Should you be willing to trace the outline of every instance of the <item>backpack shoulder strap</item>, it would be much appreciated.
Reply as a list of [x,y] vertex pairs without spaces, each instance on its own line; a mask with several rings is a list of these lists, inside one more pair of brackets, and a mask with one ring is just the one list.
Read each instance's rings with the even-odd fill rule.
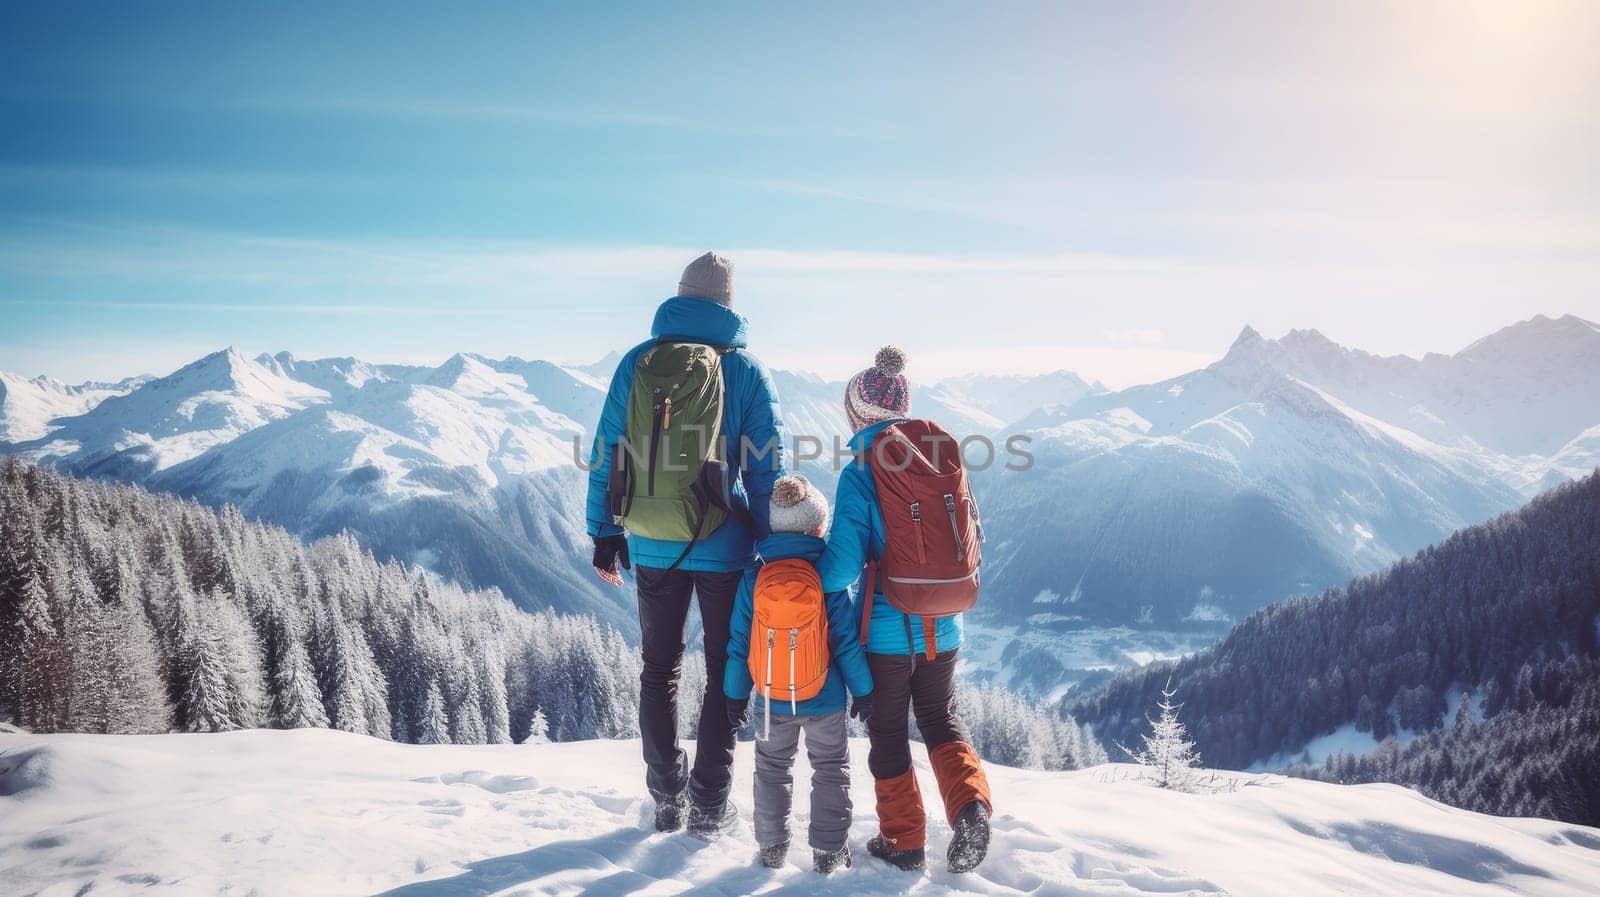
[[864,585],[862,593],[862,617],[860,625],[860,643],[864,648],[868,643],[872,616],[873,594],[875,588],[876,572],[876,560],[869,560],[865,568],[864,579]]

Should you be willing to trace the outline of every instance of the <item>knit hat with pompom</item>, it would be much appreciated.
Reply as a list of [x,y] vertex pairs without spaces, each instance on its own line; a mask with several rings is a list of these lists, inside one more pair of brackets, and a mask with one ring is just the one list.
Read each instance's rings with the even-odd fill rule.
[[906,417],[910,412],[910,396],[908,383],[903,373],[908,361],[906,353],[896,346],[886,346],[878,350],[873,366],[857,374],[848,381],[845,399],[846,412],[852,426],[858,430],[880,421]]
[[788,475],[778,479],[774,485],[769,508],[769,525],[772,532],[804,533],[809,534],[827,530],[830,518],[829,504],[825,496],[802,475]]

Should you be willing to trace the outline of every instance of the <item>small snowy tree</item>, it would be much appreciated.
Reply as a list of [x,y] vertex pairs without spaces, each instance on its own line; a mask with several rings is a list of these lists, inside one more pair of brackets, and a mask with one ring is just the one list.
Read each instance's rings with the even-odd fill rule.
[[548,742],[548,723],[542,710],[536,708],[529,720],[528,726],[521,743],[526,744],[542,744]]
[[1159,718],[1151,721],[1152,734],[1142,736],[1145,748],[1137,752],[1118,745],[1129,757],[1145,769],[1149,781],[1157,787],[1178,790],[1188,787],[1194,780],[1193,770],[1200,765],[1200,757],[1182,722],[1178,719],[1178,710],[1182,707],[1172,701],[1176,693],[1169,679],[1162,691],[1162,699],[1158,704],[1161,714]]

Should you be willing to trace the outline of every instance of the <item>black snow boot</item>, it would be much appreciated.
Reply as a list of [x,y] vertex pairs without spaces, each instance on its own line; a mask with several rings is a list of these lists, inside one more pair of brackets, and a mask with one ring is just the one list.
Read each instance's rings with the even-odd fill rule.
[[975,869],[986,857],[990,839],[989,811],[981,801],[972,801],[962,808],[954,822],[952,839],[947,856],[950,872],[963,873]]
[[813,849],[814,867],[817,872],[823,874],[829,874],[841,868],[848,869],[853,864],[848,844],[834,851]]
[[738,817],[736,808],[730,803],[725,803],[715,808],[708,809],[693,805],[689,808],[687,830],[689,834],[707,841],[713,841],[736,825]]
[[760,857],[763,867],[771,869],[778,869],[786,865],[789,842],[784,841],[760,849]]
[[911,850],[895,850],[882,835],[878,834],[869,840],[867,847],[869,854],[883,860],[904,871],[920,871],[926,867],[925,848],[918,848]]
[[662,799],[657,799],[655,811],[655,828],[658,833],[666,833],[675,832],[683,827],[687,801],[682,794],[672,798]]

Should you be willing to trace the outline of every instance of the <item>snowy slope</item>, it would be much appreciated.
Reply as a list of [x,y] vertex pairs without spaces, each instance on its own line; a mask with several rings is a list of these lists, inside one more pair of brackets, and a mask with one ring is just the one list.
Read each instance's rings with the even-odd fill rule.
[[624,593],[602,589],[590,571],[579,495],[585,475],[573,466],[574,438],[587,454],[590,420],[598,416],[604,388],[585,375],[544,363],[457,354],[435,368],[379,368],[343,358],[303,363],[283,354],[269,359],[288,376],[306,378],[333,398],[251,430],[192,459],[147,476],[145,485],[215,503],[230,502],[252,517],[277,523],[303,536],[316,537],[351,529],[380,556],[392,556],[476,586],[497,586],[521,606],[589,613],[628,630],[637,624]]
[[[1551,895],[1585,895],[1600,878],[1600,831],[1545,820],[1501,819],[1455,810],[1394,786],[1345,787],[1262,776],[1226,795],[1176,795],[1127,780],[1125,766],[1058,774],[990,768],[998,812],[992,853],[976,873],[957,877],[944,869],[940,853],[950,834],[941,819],[930,824],[931,870],[923,875],[901,873],[861,854],[855,867],[825,880],[809,870],[809,852],[797,844],[788,867],[771,872],[757,865],[748,825],[714,845],[649,831],[636,741],[528,746],[403,746],[325,729],[152,736],[0,735],[0,862],[9,895],[316,895],[771,894],[1195,895]],[[850,840],[857,853],[876,827],[863,742],[854,743],[856,821]],[[750,744],[738,752],[734,800],[749,819]],[[918,763],[925,795],[935,793],[927,768]]]
[[985,432],[995,432],[1041,408],[1054,405],[1069,406],[1086,397],[1105,394],[1110,391],[1099,382],[1089,383],[1073,372],[1063,370],[1035,376],[1005,375],[969,375],[941,380],[925,390],[914,392],[914,399],[941,407],[965,409],[968,415],[992,423]]
[[1577,433],[1600,422],[1600,325],[1569,315],[1554,319],[1541,315],[1499,330],[1450,356],[1431,354],[1419,360],[1402,356],[1382,357],[1341,347],[1314,330],[1294,330],[1279,340],[1261,342],[1260,350],[1280,368],[1331,393],[1353,407],[1445,445],[1495,452],[1515,457],[1552,455]]
[[603,399],[604,385],[585,373],[542,362],[458,354],[437,366],[376,366],[355,358],[302,360],[285,353],[248,358],[229,348],[61,421],[51,434],[10,448],[27,456],[78,473],[124,480],[218,504],[231,502],[250,516],[277,523],[306,538],[349,529],[381,557],[395,557],[475,586],[497,586],[522,606],[593,614],[628,631],[637,624],[623,592],[603,589],[589,570],[579,495],[584,476],[573,464],[575,438],[587,453],[589,433]]
[[89,383],[69,385],[47,376],[30,378],[0,370],[0,444],[25,442],[40,439],[60,426],[59,419],[81,415],[110,397],[127,394],[148,379],[144,377],[129,378],[116,383]]
[[229,348],[204,357],[167,376],[144,383],[125,395],[110,396],[80,416],[60,421],[60,427],[44,438],[17,446],[31,458],[64,466],[76,472],[103,475],[118,479],[137,479],[199,456],[269,422],[329,400],[328,391],[290,378],[278,367],[268,367]]
[[1313,592],[1385,565],[1458,529],[1523,504],[1523,493],[1506,481],[1515,464],[1495,465],[1477,453],[1432,441],[1358,410],[1283,369],[1277,345],[1247,328],[1221,362],[1171,380],[1084,399],[1070,408],[1045,408],[1016,425],[1035,439],[1036,468],[1025,473],[993,472],[981,480],[991,542],[986,548],[989,596],[986,613],[1003,621],[1044,613],[1040,625],[1063,628],[1136,622],[1157,627],[1224,623],[1289,594]]

